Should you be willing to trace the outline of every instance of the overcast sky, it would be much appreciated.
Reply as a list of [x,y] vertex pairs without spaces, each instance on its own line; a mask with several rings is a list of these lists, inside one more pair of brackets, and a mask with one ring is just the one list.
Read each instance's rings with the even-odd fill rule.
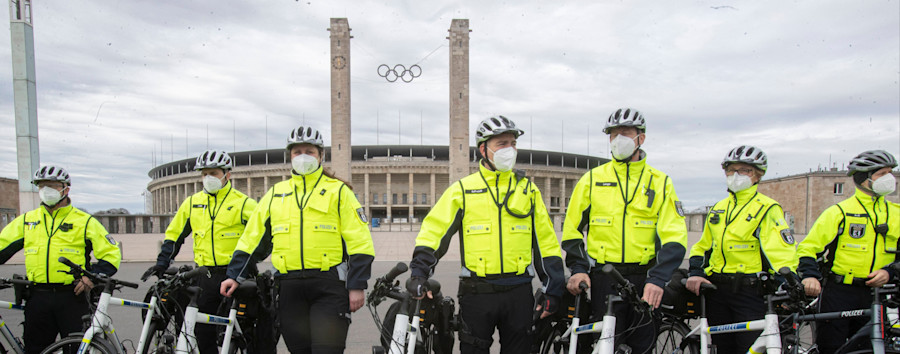
[[[470,127],[489,115],[502,114],[515,120],[525,131],[519,147],[608,157],[608,142],[601,129],[608,115],[618,107],[633,107],[643,112],[648,122],[646,149],[649,163],[672,176],[680,199],[691,209],[714,203],[726,195],[720,160],[733,146],[752,143],[769,154],[769,178],[796,174],[833,164],[840,168],[862,150],[885,149],[896,155],[900,149],[900,7],[899,1],[591,1],[569,2],[512,1],[231,1],[69,1],[36,1],[33,8],[41,163],[63,164],[74,177],[72,195],[75,204],[91,211],[119,207],[140,213],[152,163],[194,157],[207,148],[242,151],[281,147],[288,132],[304,121],[322,130],[330,144],[330,76],[329,17],[347,17],[351,26],[352,144],[446,144],[448,140],[448,29],[452,18],[470,18]],[[17,178],[9,34],[0,36],[0,77],[0,177]],[[379,64],[420,64],[424,74],[410,83],[387,83],[375,73]]]

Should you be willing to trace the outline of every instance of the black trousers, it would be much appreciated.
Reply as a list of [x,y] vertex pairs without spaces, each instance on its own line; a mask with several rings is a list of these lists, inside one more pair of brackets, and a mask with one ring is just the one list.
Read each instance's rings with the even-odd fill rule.
[[90,314],[90,308],[83,292],[79,295],[74,295],[74,287],[65,287],[51,291],[32,289],[30,298],[28,298],[24,312],[25,325],[23,338],[27,354],[39,353],[48,346],[55,342],[57,335],[64,337],[71,333],[82,332],[83,328],[82,316]]
[[[710,326],[764,319],[766,311],[766,303],[758,287],[743,287],[735,288],[729,283],[712,282],[717,286],[717,290],[709,293],[706,297],[707,318]],[[711,336],[712,342],[717,348],[717,353],[745,353],[763,331],[749,331],[743,332],[716,334]]]
[[[198,286],[202,289],[198,301],[198,310],[202,313],[223,315],[225,314],[218,313],[219,307],[224,297],[219,292],[221,282],[227,278],[223,268],[209,271],[210,276],[202,275],[198,278]],[[210,324],[202,324],[198,323],[195,328],[195,333],[200,354],[214,354],[219,352],[217,341],[218,337],[218,326]]]
[[290,353],[343,353],[350,323],[349,298],[349,293],[343,281],[336,279],[314,278],[282,278],[278,280],[279,285],[278,314],[282,336]]
[[[463,321],[472,335],[482,341],[491,342],[495,329],[499,329],[501,349],[501,353],[526,353],[530,352],[533,339],[528,332],[532,324],[533,307],[535,302],[530,282],[503,292],[459,294],[460,313]],[[490,353],[490,349],[460,340],[460,352],[464,354],[473,354]]]
[[[864,286],[847,285],[828,281],[825,285],[820,298],[820,312],[844,311],[871,308],[872,298],[871,288]],[[817,334],[816,339],[820,352],[824,354],[831,354],[844,343],[869,321],[870,317],[857,317],[848,319],[821,321],[817,322]]]
[[[656,332],[656,325],[649,314],[637,312],[630,303],[623,301],[614,305],[614,313],[616,317],[616,331],[615,346],[618,347],[621,343],[630,346],[633,354],[651,354],[655,344]],[[590,289],[591,293],[592,321],[601,321],[606,312],[608,295],[613,294],[618,295],[615,281],[604,273],[600,272],[592,272],[590,276],[592,285]],[[643,292],[643,287],[646,281],[646,274],[623,275],[628,280]]]

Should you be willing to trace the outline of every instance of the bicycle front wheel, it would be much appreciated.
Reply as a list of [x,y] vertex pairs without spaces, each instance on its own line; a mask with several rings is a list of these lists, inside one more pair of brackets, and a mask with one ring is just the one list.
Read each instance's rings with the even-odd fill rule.
[[658,330],[656,346],[653,353],[660,354],[682,353],[689,354],[700,354],[699,343],[691,339],[686,339],[686,335],[690,332],[690,328],[682,322],[675,320],[665,320]]
[[[73,353],[77,352],[82,343],[83,336],[71,336],[59,340],[42,351],[42,354],[55,353]],[[115,352],[108,341],[99,337],[95,337],[88,345],[84,353],[97,354],[114,354]]]

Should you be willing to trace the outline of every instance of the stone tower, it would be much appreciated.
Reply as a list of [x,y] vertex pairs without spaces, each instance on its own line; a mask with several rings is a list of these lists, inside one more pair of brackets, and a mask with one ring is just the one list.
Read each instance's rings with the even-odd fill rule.
[[30,0],[10,0],[10,22],[14,93],[14,110],[16,129],[17,167],[18,171],[19,197],[19,212],[24,213],[40,206],[36,190],[32,183],[32,173],[38,169],[40,163],[39,156],[37,108],[36,97],[36,82],[32,17],[33,8]]
[[452,19],[449,31],[449,77],[449,115],[450,119],[449,126],[450,137],[449,144],[449,159],[450,165],[449,180],[453,182],[469,174],[469,79],[469,19]]
[[350,165],[351,159],[351,116],[350,75],[350,30],[347,18],[331,18],[330,21],[331,63],[331,167],[337,176],[348,181],[352,180]]

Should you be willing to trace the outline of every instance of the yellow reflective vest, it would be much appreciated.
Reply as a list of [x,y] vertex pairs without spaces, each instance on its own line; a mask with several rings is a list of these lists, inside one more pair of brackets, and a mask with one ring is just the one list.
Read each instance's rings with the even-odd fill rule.
[[[896,255],[888,252],[897,252],[900,236],[900,204],[888,201],[883,197],[872,197],[857,188],[854,195],[825,210],[814,223],[808,234],[798,247],[800,262],[799,271],[804,278],[811,277],[822,279],[823,273],[831,272],[844,277],[844,283],[851,284],[854,278],[867,278],[869,274],[878,269],[886,269],[894,278],[898,275],[890,269],[889,265],[897,260]],[[815,260],[829,250],[824,270],[819,268]],[[877,225],[885,225],[887,232],[879,235],[876,231]]]
[[165,233],[165,238],[157,260],[158,265],[167,267],[178,253],[186,237],[192,237],[193,241],[194,262],[199,266],[227,266],[245,226],[258,203],[234,188],[230,180],[225,186],[214,195],[201,191],[185,199],[174,216]]
[[346,281],[348,289],[365,289],[371,270],[371,263],[374,259],[374,247],[365,213],[353,192],[341,181],[324,175],[321,166],[317,171],[305,176],[293,175],[291,179],[275,184],[260,201],[235,249],[234,256],[227,273],[229,278],[241,280],[246,276],[246,266],[251,262],[262,260],[271,248],[272,263],[281,275],[296,271],[310,271],[327,272],[335,268],[337,277]]
[[759,186],[755,185],[747,189],[731,195],[715,204],[709,211],[701,238],[690,250],[690,271],[692,276],[707,276],[714,273],[727,274],[750,274],[764,271],[774,274],[783,267],[787,267],[793,271],[797,266],[796,246],[792,233],[783,216],[783,211],[778,202],[756,191]]
[[[109,275],[115,274],[121,262],[121,252],[116,242],[99,222],[89,214],[69,205],[50,212],[43,206],[17,217],[0,232],[0,264],[4,263],[19,250],[24,250],[26,271],[28,279],[37,283],[72,284],[74,276],[59,271],[70,271],[69,267],[57,261],[61,257],[65,257],[74,263],[98,273]],[[99,260],[96,264],[90,265],[91,253]]]
[[489,279],[520,276],[527,282],[537,273],[544,282],[548,294],[562,296],[564,281],[561,253],[556,234],[539,190],[533,183],[523,176],[517,177],[514,172],[491,171],[480,164],[479,171],[463,178],[449,186],[424,219],[416,240],[416,246],[411,264],[412,276],[429,277],[438,261],[447,251],[453,234],[460,234],[460,252],[462,256],[462,277],[485,277]]
[[682,205],[668,176],[647,164],[645,154],[641,151],[642,160],[625,162],[611,161],[594,168],[583,176],[574,188],[569,203],[563,228],[562,248],[567,252],[566,262],[572,273],[586,273],[599,264],[614,263],[649,265],[655,260],[655,264],[649,269],[647,281],[662,287],[683,260],[687,241],[687,232]]

